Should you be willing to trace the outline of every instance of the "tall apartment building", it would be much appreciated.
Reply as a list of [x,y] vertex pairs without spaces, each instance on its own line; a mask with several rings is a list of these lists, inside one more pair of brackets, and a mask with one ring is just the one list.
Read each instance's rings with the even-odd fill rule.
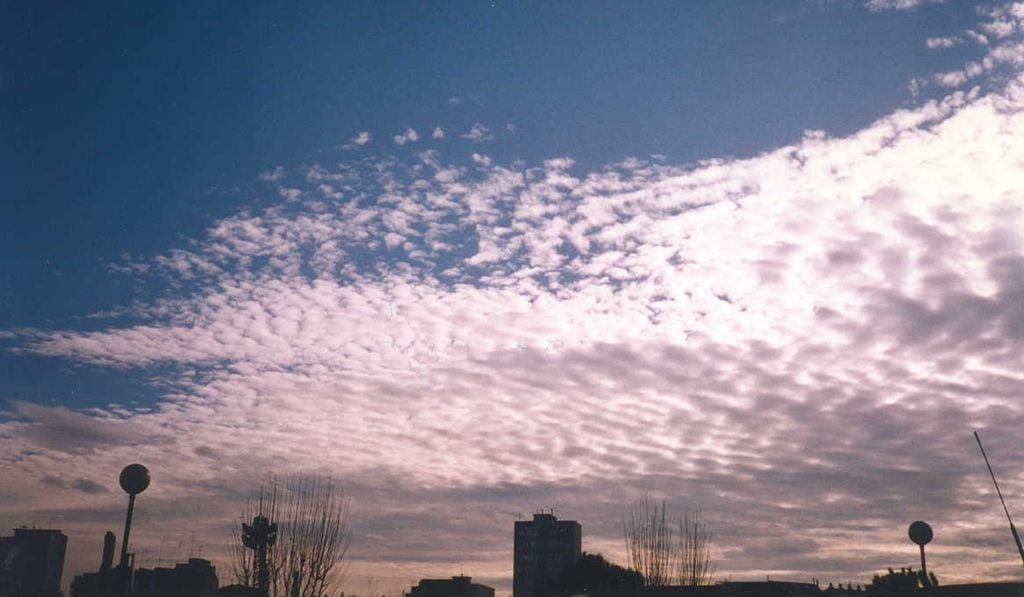
[[558,577],[564,568],[575,563],[581,554],[581,545],[582,533],[580,524],[575,521],[560,521],[552,514],[533,514],[533,521],[515,521],[514,537],[513,597],[550,597],[554,594],[550,586]]
[[60,593],[60,586],[68,537],[58,530],[49,530],[16,528],[12,537],[0,537],[0,595],[15,597],[57,597]]

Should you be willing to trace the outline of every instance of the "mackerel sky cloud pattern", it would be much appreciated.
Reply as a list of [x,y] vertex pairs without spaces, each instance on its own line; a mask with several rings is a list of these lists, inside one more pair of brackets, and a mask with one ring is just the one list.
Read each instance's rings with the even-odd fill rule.
[[[370,131],[353,131],[345,161],[272,169],[259,176],[260,199],[211,223],[205,232],[155,256],[132,256],[112,266],[124,276],[168,289],[156,299],[140,301],[87,329],[20,328],[2,332],[17,353],[145,375],[162,390],[160,403],[147,407],[116,405],[83,411],[16,400],[0,422],[0,472],[7,481],[5,515],[65,511],[71,532],[92,533],[121,507],[106,478],[121,462],[140,461],[160,473],[141,525],[173,532],[175,516],[209,529],[208,555],[223,558],[221,535],[250,487],[242,480],[254,470],[328,472],[344,482],[355,499],[354,578],[408,579],[449,574],[453,562],[506,589],[511,575],[510,528],[515,515],[548,506],[583,523],[586,548],[621,559],[620,516],[627,503],[648,492],[680,508],[700,504],[713,526],[720,575],[864,582],[886,566],[914,563],[903,533],[909,520],[931,520],[939,536],[928,558],[944,581],[1014,577],[1016,563],[969,432],[982,429],[991,454],[1005,467],[1005,494],[1024,496],[1024,476],[1015,470],[1024,391],[1024,82],[1020,72],[1021,3],[987,12],[980,30],[993,40],[980,64],[934,80],[959,89],[890,114],[846,137],[808,130],[801,139],[748,158],[720,158],[679,165],[648,155],[590,168],[564,156],[533,163],[489,157],[485,141],[502,142],[484,123],[421,139],[412,127],[392,137],[400,155],[373,155]],[[964,82],[1006,67],[992,88],[963,87]],[[920,3],[871,2],[868,9],[905,9]],[[962,38],[927,42],[938,50],[962,43]]]

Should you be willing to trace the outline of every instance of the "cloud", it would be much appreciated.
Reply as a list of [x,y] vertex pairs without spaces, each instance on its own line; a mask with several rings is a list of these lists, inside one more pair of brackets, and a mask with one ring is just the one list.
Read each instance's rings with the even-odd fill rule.
[[63,452],[82,453],[122,445],[128,445],[140,441],[141,437],[137,429],[127,423],[121,418],[113,416],[91,416],[70,410],[64,407],[50,407],[24,402],[14,402],[13,414],[16,418],[19,434],[46,449]]
[[[389,570],[401,580],[445,573],[468,552],[474,575],[507,588],[511,521],[544,506],[584,524],[584,548],[622,559],[620,516],[630,501],[646,493],[665,498],[677,509],[700,504],[714,527],[719,573],[734,576],[824,577],[840,562],[848,583],[893,565],[909,519],[931,519],[944,544],[943,582],[1014,576],[1018,564],[997,540],[1003,524],[969,432],[981,428],[993,459],[1011,460],[1024,415],[1018,398],[1024,390],[1024,241],[1020,189],[1024,187],[1024,80],[1018,73],[999,89],[960,91],[891,114],[844,138],[817,132],[749,159],[711,159],[686,166],[635,158],[590,169],[566,156],[528,165],[475,153],[451,160],[435,149],[402,159],[366,157],[337,164],[275,170],[265,178],[267,195],[289,194],[293,201],[247,207],[212,223],[204,234],[151,259],[140,275],[162,291],[158,299],[101,328],[21,330],[13,343],[21,353],[152,376],[165,393],[152,409],[109,407],[83,412],[20,402],[0,419],[0,459],[5,513],[67,512],[70,532],[96,538],[123,513],[115,475],[126,462],[144,462],[154,473],[154,487],[140,501],[139,549],[197,527],[215,560],[224,565],[223,537],[257,479],[274,471],[330,472],[347,484],[357,523],[353,572],[364,577]],[[1024,480],[1008,474],[1004,488],[1009,496],[1024,493]]]
[[54,487],[66,491],[70,489],[76,491],[90,495],[97,495],[105,493],[109,490],[100,484],[85,478],[79,478],[69,482],[57,477],[50,475],[43,477],[39,480],[40,484]]
[[270,182],[275,182],[283,178],[285,174],[283,167],[279,166],[273,169],[273,170],[260,173],[259,178],[261,181]]
[[401,146],[407,143],[415,142],[419,140],[419,134],[413,128],[406,128],[404,132],[394,136],[394,143]]
[[963,43],[963,38],[955,37],[934,37],[926,39],[926,47],[930,49],[948,49]]
[[988,38],[984,35],[977,32],[969,29],[964,32],[965,36],[972,41],[980,45],[987,45],[989,42]]
[[890,10],[902,11],[913,10],[920,6],[928,4],[938,4],[943,3],[947,0],[867,0],[864,5],[870,12],[878,12]]
[[81,478],[75,480],[71,485],[72,488],[83,493],[94,495],[104,493],[108,490],[103,486],[88,479]]
[[474,123],[468,132],[460,135],[460,138],[467,139],[474,142],[490,141],[494,139],[494,135],[492,131],[480,123]]
[[[988,46],[985,54],[981,59],[968,62],[960,68],[936,74],[931,77],[931,81],[941,87],[952,88],[960,87],[983,76],[996,71],[1009,68],[1015,72],[1024,62],[1024,41],[1021,36],[1024,31],[1024,2],[1010,2],[981,10],[984,20],[977,26],[985,33],[980,33],[972,29],[966,30],[962,36],[980,45]],[[915,89],[921,86],[922,80],[913,84]]]
[[445,130],[438,126],[433,130],[432,137],[434,139],[444,139],[446,135]]
[[372,135],[367,131],[362,131],[350,140],[350,142],[342,146],[343,150],[349,151],[364,147],[372,142]]

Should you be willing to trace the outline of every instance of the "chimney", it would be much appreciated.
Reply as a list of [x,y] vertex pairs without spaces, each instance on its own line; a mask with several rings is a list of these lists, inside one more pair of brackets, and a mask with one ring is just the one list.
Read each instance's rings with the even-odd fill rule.
[[104,537],[103,550],[103,555],[101,567],[101,571],[106,571],[112,569],[114,555],[116,547],[116,538],[113,532],[107,531]]

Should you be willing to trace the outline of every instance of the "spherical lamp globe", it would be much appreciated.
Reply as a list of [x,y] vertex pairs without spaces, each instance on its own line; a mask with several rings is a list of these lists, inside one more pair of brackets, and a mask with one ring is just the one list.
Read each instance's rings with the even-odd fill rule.
[[119,482],[122,489],[130,495],[136,495],[143,492],[150,485],[150,475],[148,469],[144,466],[140,464],[132,464],[125,467],[120,473]]

